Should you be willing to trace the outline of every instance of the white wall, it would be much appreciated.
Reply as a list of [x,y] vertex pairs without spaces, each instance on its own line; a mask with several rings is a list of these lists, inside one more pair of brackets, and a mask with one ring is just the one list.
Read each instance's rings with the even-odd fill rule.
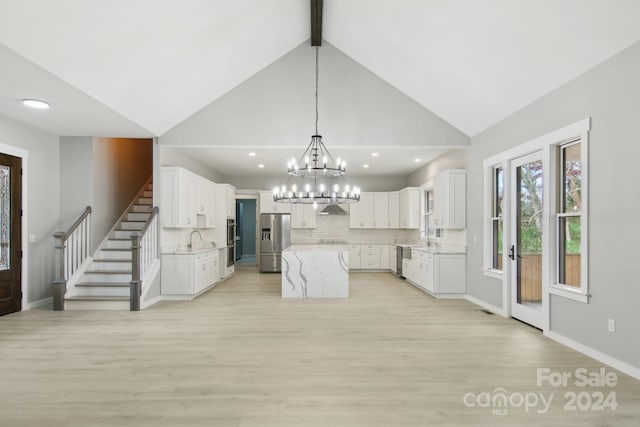
[[62,190],[60,196],[60,225],[64,231],[75,222],[87,206],[93,206],[93,141],[93,137],[60,137],[60,186]]
[[223,176],[213,169],[199,160],[186,153],[182,150],[178,148],[172,147],[159,146],[159,166],[177,166],[185,168],[213,182],[220,183],[226,183]]
[[[470,295],[495,306],[501,307],[502,282],[481,274],[483,239],[483,184],[482,161],[486,158],[587,117],[592,117],[589,152],[589,282],[591,297],[588,305],[557,296],[551,296],[551,331],[627,363],[640,369],[640,341],[637,336],[640,329],[640,289],[636,267],[638,260],[638,223],[637,214],[640,210],[640,169],[637,165],[640,154],[638,139],[638,127],[640,111],[640,44],[638,43],[473,138],[468,153],[468,187],[467,196],[469,241],[477,237],[477,243],[468,245],[468,291]],[[616,333],[607,333],[607,319],[616,319]]]
[[26,222],[28,233],[35,236],[37,242],[31,243],[23,242],[24,247],[28,247],[28,292],[26,296],[27,303],[34,302],[51,296],[50,284],[53,279],[53,243],[52,234],[59,230],[60,202],[60,151],[59,138],[54,135],[4,117],[0,115],[0,143],[20,148],[29,152],[28,164],[27,187],[23,186],[23,194],[28,191],[28,216]]

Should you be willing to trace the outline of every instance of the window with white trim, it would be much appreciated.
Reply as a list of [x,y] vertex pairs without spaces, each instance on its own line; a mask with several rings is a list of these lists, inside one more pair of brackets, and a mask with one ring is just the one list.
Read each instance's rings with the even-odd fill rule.
[[558,198],[556,218],[557,236],[556,242],[557,246],[557,284],[581,289],[582,257],[582,175],[581,144],[579,140],[558,146],[559,165],[558,178]]
[[503,237],[504,223],[503,219],[504,205],[504,171],[502,166],[495,166],[492,171],[492,196],[490,225],[491,231],[491,262],[490,269],[497,271],[503,271]]
[[432,218],[434,201],[433,190],[428,184],[422,185],[420,194],[421,196],[420,208],[421,216],[420,215],[421,222],[420,226],[421,234],[420,233],[422,239],[443,238],[444,234],[442,229],[437,229],[432,226]]

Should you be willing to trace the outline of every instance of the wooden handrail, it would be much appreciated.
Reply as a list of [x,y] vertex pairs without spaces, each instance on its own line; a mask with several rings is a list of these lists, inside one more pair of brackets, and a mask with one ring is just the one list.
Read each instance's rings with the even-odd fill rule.
[[84,211],[81,215],[67,231],[62,234],[58,234],[61,232],[59,232],[55,234],[56,235],[63,238],[63,240],[67,240],[70,235],[75,231],[87,216],[91,213],[92,213],[92,208],[91,206],[87,206]]
[[150,216],[147,221],[143,227],[140,231],[140,235],[144,235],[150,225],[152,221],[157,215],[159,211],[159,209],[156,205],[152,210]]

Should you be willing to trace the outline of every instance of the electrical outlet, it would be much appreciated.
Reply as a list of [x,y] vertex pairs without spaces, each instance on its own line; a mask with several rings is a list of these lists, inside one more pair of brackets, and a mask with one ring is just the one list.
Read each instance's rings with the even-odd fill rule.
[[608,319],[608,331],[612,333],[615,332],[615,320],[613,319]]

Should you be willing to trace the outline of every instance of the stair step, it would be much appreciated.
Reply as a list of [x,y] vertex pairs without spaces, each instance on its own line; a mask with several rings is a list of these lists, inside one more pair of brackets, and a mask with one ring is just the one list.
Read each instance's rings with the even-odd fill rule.
[[133,221],[142,221],[146,222],[152,214],[149,212],[128,212],[126,216],[126,221],[130,222]]
[[152,208],[153,207],[149,204],[134,204],[131,209],[132,212],[139,212],[146,213],[151,212]]
[[[109,251],[120,252],[124,252],[126,251],[131,252],[131,248],[102,248],[101,251]],[[114,239],[110,239],[108,240],[112,240]],[[129,240],[131,239],[127,239],[125,240]]]
[[130,304],[129,297],[121,296],[74,296],[65,298],[65,310],[113,310],[128,311],[130,308]]
[[84,282],[76,284],[76,287],[124,287],[128,288],[130,287],[130,283],[126,282]]
[[153,191],[151,190],[147,190],[143,191],[143,197],[145,197],[152,198],[153,196]]
[[147,222],[144,220],[138,220],[134,221],[126,220],[125,221],[121,221],[119,227],[114,230],[130,230],[134,231],[141,230]]
[[125,270],[120,271],[116,270],[88,270],[84,272],[87,274],[108,274],[106,275],[113,274],[132,274],[132,271],[128,270],[129,271]]
[[130,247],[128,248],[102,248],[98,253],[94,259],[105,260],[127,260],[130,262],[132,259],[132,252]]
[[144,205],[152,205],[152,198],[150,197],[141,197],[137,199],[137,203],[135,204]]
[[110,238],[111,239],[125,239],[131,241],[131,236],[134,232],[138,232],[141,230],[129,229],[115,229],[112,234]]

